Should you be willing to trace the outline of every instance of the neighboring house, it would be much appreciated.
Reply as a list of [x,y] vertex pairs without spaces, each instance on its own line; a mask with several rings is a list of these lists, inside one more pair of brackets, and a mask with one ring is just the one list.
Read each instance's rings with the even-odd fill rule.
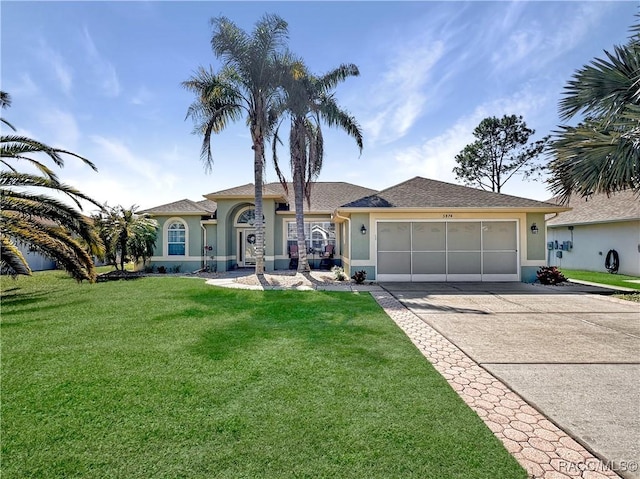
[[617,252],[619,259],[619,273],[634,276],[640,276],[640,198],[630,190],[610,195],[593,195],[587,198],[573,197],[568,205],[573,210],[560,213],[547,219],[548,264],[562,268],[606,272],[605,262],[609,251],[613,250]]
[[[370,280],[399,281],[534,281],[537,268],[546,265],[545,214],[563,212],[567,207],[417,177],[380,192],[344,182],[319,182],[312,185],[311,206],[305,213],[308,246],[314,253],[310,258],[312,265],[317,266],[319,262],[318,252],[331,243],[335,248],[334,263],[343,266],[348,275],[363,269]],[[184,200],[144,210],[159,221],[161,230],[151,264],[172,270],[193,271],[208,265],[222,271],[255,265],[253,249],[254,187],[249,184],[205,195],[207,199],[199,202]],[[289,268],[288,248],[296,242],[295,216],[292,186],[287,194],[278,182],[264,185],[265,269],[269,271]]]
[[38,271],[51,270],[56,269],[57,265],[56,262],[33,249],[28,245],[18,244],[18,248],[24,257],[31,271]]

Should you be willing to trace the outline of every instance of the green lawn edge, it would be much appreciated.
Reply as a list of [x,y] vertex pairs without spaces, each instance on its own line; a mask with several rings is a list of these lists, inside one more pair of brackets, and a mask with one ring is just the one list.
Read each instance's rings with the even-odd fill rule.
[[95,478],[315,477],[526,478],[526,473],[492,433],[419,352],[369,294],[316,292],[227,290],[206,285],[201,279],[155,278],[81,285],[60,272],[48,272],[14,280],[2,276],[1,356],[2,388],[2,477]]

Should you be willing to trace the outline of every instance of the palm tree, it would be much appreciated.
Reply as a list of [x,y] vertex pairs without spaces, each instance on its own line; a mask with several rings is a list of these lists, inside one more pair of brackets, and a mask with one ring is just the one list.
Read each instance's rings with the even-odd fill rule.
[[[94,281],[96,277],[92,255],[101,253],[102,243],[94,231],[91,221],[78,210],[58,200],[37,192],[42,190],[65,194],[81,209],[80,201],[84,200],[100,206],[96,202],[73,187],[61,183],[53,172],[45,164],[28,155],[43,153],[61,168],[64,164],[62,154],[70,155],[80,159],[95,170],[95,166],[88,160],[71,152],[51,147],[27,137],[16,135],[3,135],[0,139],[0,162],[5,169],[0,172],[0,240],[2,246],[0,261],[2,272],[14,275],[30,275],[31,271],[17,245],[22,244],[56,261],[76,279]],[[27,162],[39,171],[40,175],[19,172],[15,166],[16,162]],[[2,108],[10,105],[10,96],[3,91],[0,97]]]
[[276,15],[265,15],[257,22],[250,36],[225,17],[211,19],[214,30],[211,41],[214,54],[223,61],[223,66],[218,74],[200,67],[192,77],[183,83],[184,88],[196,94],[196,100],[188,109],[187,116],[194,120],[196,133],[203,135],[201,155],[207,170],[211,170],[212,158],[210,145],[212,133],[219,133],[231,122],[246,116],[251,136],[254,159],[256,254],[256,274],[264,274],[264,255],[263,192],[263,173],[265,165],[265,140],[270,134],[273,121],[268,115],[279,94],[281,67],[281,58],[287,36],[287,23]]
[[119,257],[120,269],[124,271],[125,262],[132,261],[137,263],[140,259],[144,262],[153,255],[157,235],[158,223],[148,215],[137,212],[137,206],[133,205],[128,209],[121,206],[111,207],[105,205],[101,211],[93,215],[92,218],[99,235],[105,246],[105,251],[103,259],[117,267]]
[[614,47],[613,53],[605,51],[606,59],[597,58],[576,72],[565,88],[565,96],[559,104],[561,119],[565,121],[582,112],[586,118],[576,126],[560,126],[552,146],[556,156],[550,164],[551,175],[550,182],[551,190],[565,201],[574,193],[585,196],[595,193],[609,194],[629,188],[640,193],[640,34],[640,24],[632,26],[633,35],[627,45]]
[[[350,136],[354,138],[361,152],[363,147],[362,133],[357,121],[337,104],[333,91],[339,83],[351,76],[359,76],[358,67],[352,64],[342,65],[319,78],[310,74],[300,60],[290,62],[289,73],[284,82],[286,97],[274,116],[287,112],[291,120],[289,141],[290,145],[290,163],[293,181],[296,218],[296,228],[299,256],[298,271],[310,271],[306,253],[306,240],[304,230],[304,199],[310,207],[312,182],[316,180],[321,171],[324,153],[324,142],[321,129],[322,121],[331,127],[341,128]],[[278,166],[276,146],[280,141],[277,128],[272,143],[275,169],[282,185],[287,190],[288,186],[285,178]]]

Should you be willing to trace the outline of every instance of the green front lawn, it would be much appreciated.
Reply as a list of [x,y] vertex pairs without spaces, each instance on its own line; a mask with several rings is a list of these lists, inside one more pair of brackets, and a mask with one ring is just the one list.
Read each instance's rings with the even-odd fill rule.
[[3,478],[323,478],[526,478],[526,474],[480,419],[469,409],[368,294],[282,291],[259,292],[221,289],[205,285],[203,280],[167,277],[80,285],[60,272],[47,272],[16,280],[2,276],[1,358],[2,388],[1,433]]
[[618,286],[640,290],[640,283],[636,283],[628,282],[628,280],[640,280],[640,278],[636,277],[619,274],[614,274],[581,270],[573,270],[560,268],[561,271],[567,278],[593,282],[603,284],[614,286]]

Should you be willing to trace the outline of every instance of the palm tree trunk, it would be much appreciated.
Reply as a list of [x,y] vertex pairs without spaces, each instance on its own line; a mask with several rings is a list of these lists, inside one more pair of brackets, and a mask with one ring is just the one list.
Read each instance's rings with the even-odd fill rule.
[[310,271],[307,254],[306,241],[304,229],[304,197],[305,199],[304,189],[305,185],[303,168],[304,164],[298,155],[302,153],[297,143],[297,155],[294,159],[293,178],[294,196],[297,238],[299,256],[298,267],[298,272],[306,272]]
[[264,139],[259,133],[254,136],[254,167],[255,189],[255,223],[256,237],[255,250],[256,258],[255,275],[264,275],[264,233],[263,210],[263,182],[264,160]]

